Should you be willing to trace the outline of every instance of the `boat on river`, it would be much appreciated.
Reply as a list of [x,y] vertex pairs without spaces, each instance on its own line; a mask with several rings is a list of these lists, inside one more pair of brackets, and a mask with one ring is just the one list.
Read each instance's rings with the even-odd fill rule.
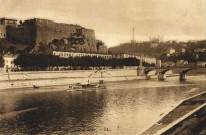
[[66,91],[75,90],[83,90],[98,89],[105,89],[106,87],[103,82],[103,80],[100,80],[99,83],[89,83],[89,80],[88,83],[84,84],[86,83],[77,83],[69,86],[69,90]]

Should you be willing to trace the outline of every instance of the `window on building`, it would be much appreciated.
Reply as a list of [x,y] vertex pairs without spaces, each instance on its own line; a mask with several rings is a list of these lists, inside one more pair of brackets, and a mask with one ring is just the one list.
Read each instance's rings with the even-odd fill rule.
[[56,27],[56,31],[59,31],[58,27],[57,29]]

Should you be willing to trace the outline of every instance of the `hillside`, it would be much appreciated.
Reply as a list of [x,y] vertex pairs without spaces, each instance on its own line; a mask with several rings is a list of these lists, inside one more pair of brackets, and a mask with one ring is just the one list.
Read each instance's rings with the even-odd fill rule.
[[0,54],[3,54],[3,52],[5,53],[9,52],[15,54],[15,53],[19,54],[21,53],[28,52],[31,48],[31,46],[29,46],[23,43],[14,41],[15,40],[4,39],[0,39]]
[[[158,58],[159,57],[168,51],[166,50],[172,48],[176,50],[176,52],[181,52],[181,49],[184,48],[188,51],[191,51],[198,48],[206,48],[206,41],[190,42],[181,42],[177,43],[175,42],[171,42],[167,41],[169,42],[153,43],[149,42],[139,43],[125,43],[118,46],[113,47],[109,48],[109,52],[114,53],[126,53],[131,54],[144,55]],[[152,45],[157,44],[154,46]]]

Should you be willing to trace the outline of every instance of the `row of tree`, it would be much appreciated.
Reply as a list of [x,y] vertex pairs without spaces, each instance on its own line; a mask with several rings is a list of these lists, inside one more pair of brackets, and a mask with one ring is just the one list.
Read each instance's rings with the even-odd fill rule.
[[[20,54],[17,59],[15,59],[14,63],[22,68],[26,70],[43,70],[47,68],[52,68],[61,66],[68,67],[68,66],[73,67],[80,67],[84,68],[95,67],[104,67],[109,66],[113,68],[115,68],[119,66],[139,66],[140,62],[141,61],[135,58],[116,59],[106,59],[99,57],[77,57],[71,58],[73,57],[67,58],[62,58],[58,56],[48,55],[41,54],[37,55],[31,54]],[[143,61],[143,66],[154,66],[154,64],[151,65],[151,64],[144,62]]]

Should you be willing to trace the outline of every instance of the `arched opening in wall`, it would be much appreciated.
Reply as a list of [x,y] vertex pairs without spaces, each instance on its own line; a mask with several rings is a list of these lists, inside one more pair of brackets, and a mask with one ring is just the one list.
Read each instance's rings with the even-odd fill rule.
[[56,29],[57,33],[59,30],[57,27]]
[[6,34],[4,34],[4,37],[6,37]]

